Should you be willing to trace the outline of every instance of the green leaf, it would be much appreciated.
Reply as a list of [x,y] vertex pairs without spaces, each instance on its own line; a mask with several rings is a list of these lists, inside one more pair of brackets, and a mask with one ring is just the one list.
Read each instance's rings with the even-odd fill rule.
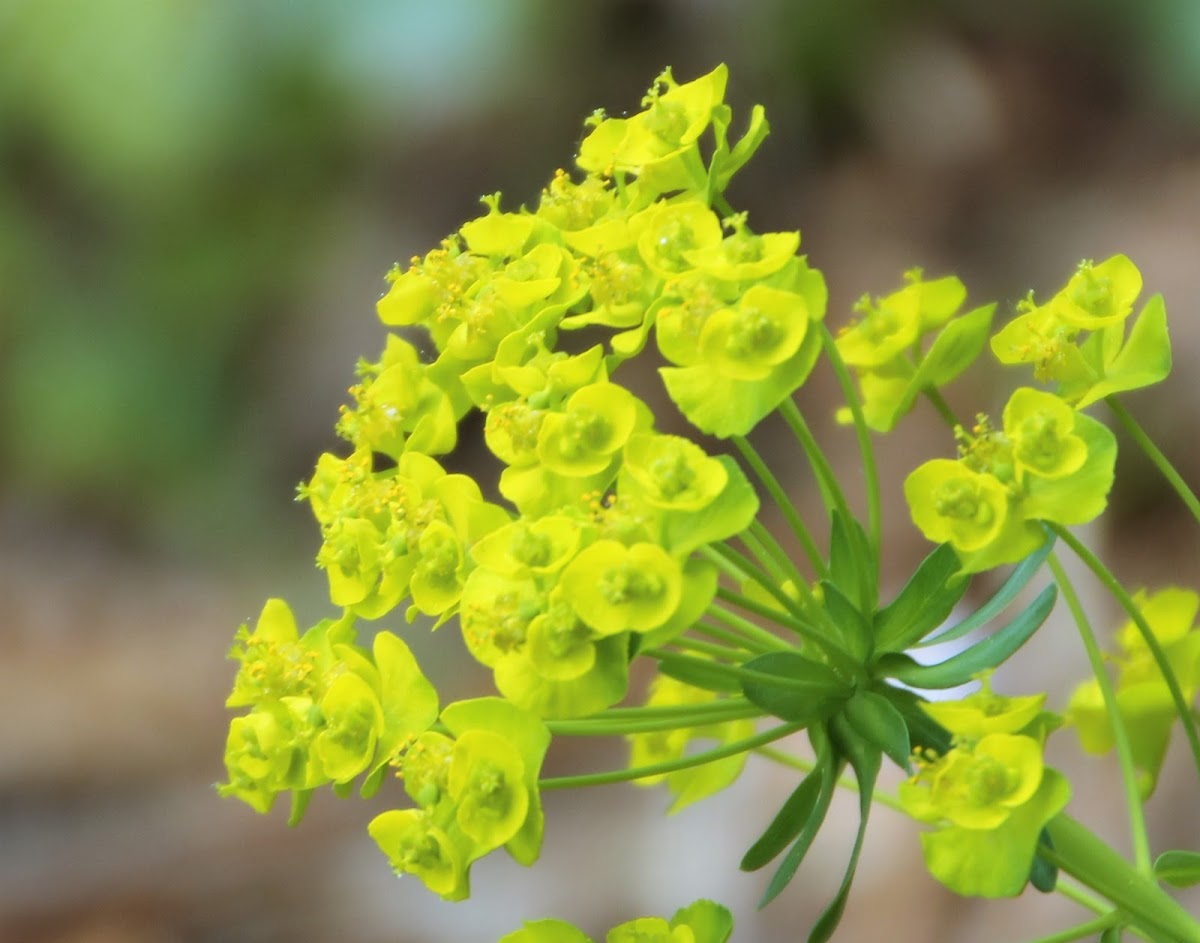
[[300,823],[307,809],[315,789],[293,789],[291,793],[291,805],[288,823],[288,827],[295,827]]
[[853,601],[860,612],[869,613],[874,611],[877,601],[877,578],[878,566],[867,536],[860,523],[854,517],[846,518],[839,510],[834,510],[831,517],[830,562],[830,579],[841,591]]
[[858,608],[833,584],[823,580],[820,584],[824,607],[838,631],[839,638],[845,650],[858,662],[865,662],[871,653],[871,636],[870,627],[866,618]]
[[1040,853],[1043,846],[1052,851],[1054,847],[1053,842],[1048,830],[1044,827],[1039,838],[1038,851],[1035,855],[1029,876],[1029,883],[1038,891],[1044,893],[1054,893],[1057,884],[1058,868]]
[[881,752],[875,747],[858,738],[854,733],[835,721],[834,731],[853,768],[859,789],[860,820],[850,858],[841,884],[836,895],[816,923],[808,936],[808,943],[826,943],[832,936],[841,920],[862,848],[870,812],[873,794],[881,763]]
[[960,568],[958,557],[951,544],[942,544],[926,557],[895,599],[874,616],[874,645],[877,652],[902,651],[942,624],[962,597],[969,583],[967,578],[954,579]]
[[730,118],[728,114],[720,111],[721,105],[714,109],[713,123],[718,135],[718,145],[710,163],[710,195],[723,192],[733,176],[754,154],[769,133],[769,125],[765,116],[765,111],[761,105],[755,105],[752,109],[748,130],[731,149],[727,146],[726,137]]
[[800,783],[785,802],[765,831],[744,855],[739,866],[744,871],[758,870],[776,857],[800,834],[816,811],[818,799],[824,783],[826,764],[820,762]]
[[1176,850],[1164,852],[1154,862],[1154,873],[1157,878],[1174,887],[1190,887],[1200,882],[1200,853]]
[[722,669],[717,663],[687,656],[665,653],[654,656],[659,664],[659,670],[665,675],[697,688],[723,693],[740,693],[742,688],[741,682]]
[[[830,747],[818,751],[818,761],[823,767],[820,788],[813,810],[804,824],[799,835],[770,881],[758,906],[760,910],[773,900],[792,880],[825,819],[836,787],[836,782],[845,761],[835,757],[835,750]],[[827,743],[829,738],[822,737]],[[817,733],[815,729],[809,735]]]
[[973,310],[950,321],[937,336],[922,360],[916,375],[917,388],[928,386],[945,386],[960,374],[976,359],[986,343],[990,333],[992,318],[996,305],[992,303]]
[[884,695],[861,689],[844,706],[843,715],[851,728],[873,747],[878,748],[906,772],[910,771],[911,746],[908,728],[904,718],[893,704]]
[[1033,577],[1053,548],[1056,538],[1048,533],[1048,539],[1036,550],[1019,563],[998,591],[972,615],[948,630],[919,642],[914,647],[923,647],[956,640],[985,625],[1007,607]]
[[1121,943],[1123,935],[1123,925],[1116,924],[1108,927],[1102,932],[1099,938],[1099,943]]
[[831,715],[839,703],[849,697],[852,691],[830,668],[794,652],[772,652],[757,657],[744,664],[744,668],[765,675],[775,676],[776,680],[765,677],[760,680],[742,681],[742,690],[748,700],[774,716],[786,721],[808,724]]
[[962,652],[936,665],[922,665],[905,655],[889,655],[880,660],[879,668],[884,674],[905,684],[924,689],[944,689],[967,683],[976,673],[998,666],[1020,648],[1045,620],[1054,606],[1057,596],[1057,588],[1052,584],[1045,588],[1021,614],[999,630]]
[[1105,365],[1105,378],[1087,389],[1075,406],[1080,410],[1109,395],[1149,386],[1166,378],[1172,368],[1172,356],[1167,326],[1167,316],[1162,296],[1157,294],[1147,302],[1134,323],[1127,340],[1113,359]]
[[920,706],[928,701],[909,689],[887,686],[887,698],[898,711],[905,720],[911,744],[914,750],[931,749],[938,754],[942,754],[950,750],[952,739],[950,733]]
[[729,455],[714,456],[727,472],[727,482],[719,495],[701,511],[663,511],[662,543],[672,554],[681,557],[702,545],[731,537],[746,529],[755,518],[759,509],[759,501],[756,492],[738,463]]

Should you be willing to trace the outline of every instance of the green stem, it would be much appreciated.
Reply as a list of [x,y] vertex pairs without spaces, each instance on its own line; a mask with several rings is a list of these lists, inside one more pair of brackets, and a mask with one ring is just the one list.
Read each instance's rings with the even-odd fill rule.
[[699,659],[677,652],[670,651],[660,648],[642,649],[640,654],[659,660],[669,660],[677,663],[682,662],[701,668],[708,672],[719,674],[740,682],[751,682],[770,685],[774,687],[798,689],[804,691],[811,691],[811,686],[803,681],[792,679],[776,674],[749,669],[739,666],[723,664],[706,659]]
[[705,764],[741,753],[750,751],[803,729],[804,725],[799,723],[787,723],[742,740],[706,751],[671,760],[630,769],[552,778],[540,780],[538,786],[541,791],[625,782],[648,777],[661,775]]
[[1041,845],[1038,852],[1062,871],[1098,893],[1124,912],[1132,924],[1141,928],[1157,943],[1200,943],[1200,924],[1150,878],[1138,872],[1110,847],[1082,825],[1061,812],[1046,825],[1054,848]]
[[1115,692],[1099,646],[1073,585],[1056,555],[1052,551],[1047,561],[1075,621],[1093,673],[1099,686],[1112,731],[1124,788],[1136,865],[1143,874],[1151,874],[1152,865],[1144,815],[1133,756],[1127,728],[1118,706]]
[[866,424],[862,408],[862,403],[845,363],[837,349],[836,342],[826,324],[820,324],[822,345],[834,371],[846,401],[852,413],[865,479],[868,510],[868,532],[875,557],[879,557],[881,546],[881,497],[877,466],[869,428]]
[[781,584],[788,581],[795,583],[806,581],[804,577],[791,559],[761,522],[756,519],[736,537],[743,543],[750,552],[775,579]]
[[714,602],[706,611],[706,615],[724,623],[731,630],[735,631],[752,646],[753,650],[760,652],[767,651],[789,651],[793,647],[779,637],[737,614],[718,606]]
[[1031,943],[1066,943],[1091,937],[1094,934],[1102,932],[1120,921],[1120,915],[1116,913],[1110,913],[1071,928],[1038,938]]
[[1108,914],[1112,908],[1108,903],[1081,887],[1077,886],[1073,880],[1060,874],[1055,883],[1055,892],[1087,909],[1099,914]]
[[862,667],[854,658],[828,637],[795,618],[745,596],[718,586],[717,598],[791,629],[803,639],[818,647],[831,663],[831,667],[849,677],[857,677],[862,674]]
[[1176,677],[1156,636],[1129,594],[1106,566],[1084,545],[1060,524],[1045,522],[1057,534],[1088,567],[1125,611],[1137,627],[1169,689],[1175,708],[1183,724],[1197,770],[1200,771],[1200,739],[1193,714],[1184,697]]
[[713,563],[720,570],[733,579],[740,586],[747,581],[755,582],[782,605],[784,610],[798,616],[804,615],[798,603],[784,592],[771,577],[753,564],[725,542],[706,545],[699,548],[699,552]]
[[764,716],[763,711],[740,698],[730,700],[730,707],[724,707],[721,702],[710,702],[705,705],[691,705],[706,710],[695,710],[681,717],[655,717],[606,720],[602,718],[546,722],[547,728],[553,736],[618,736],[688,728]]
[[824,504],[830,511],[837,509],[847,520],[851,517],[845,495],[827,458],[824,454],[795,403],[793,399],[787,397],[777,409],[801,445],[814,472],[815,479]]
[[713,625],[709,623],[697,623],[689,627],[688,632],[696,632],[720,642],[724,642],[729,647],[750,655],[761,654],[765,651],[774,651],[774,648],[764,649],[750,642],[750,640],[718,625]]
[[954,412],[936,387],[929,386],[922,389],[924,394],[946,424],[953,430],[961,425]]
[[[815,762],[799,757],[771,747],[760,747],[755,752],[763,757],[805,773],[811,772],[816,766]],[[905,812],[898,799],[890,794],[877,790],[872,793],[872,801],[898,812]],[[836,785],[856,794],[860,793],[860,786],[856,779],[849,777],[841,777]]]
[[725,646],[697,639],[680,636],[670,640],[669,644],[687,650],[707,655],[715,659],[724,660],[736,663],[740,663],[747,659],[743,658],[744,652]]
[[1198,523],[1200,523],[1200,500],[1171,463],[1114,395],[1105,398],[1105,402],[1128,434],[1142,450],[1176,492]]
[[755,475],[761,482],[774,502],[779,508],[790,528],[800,542],[815,572],[822,577],[828,576],[828,568],[813,537],[801,518],[795,506],[767,464],[746,438],[741,436],[733,436],[733,442]]

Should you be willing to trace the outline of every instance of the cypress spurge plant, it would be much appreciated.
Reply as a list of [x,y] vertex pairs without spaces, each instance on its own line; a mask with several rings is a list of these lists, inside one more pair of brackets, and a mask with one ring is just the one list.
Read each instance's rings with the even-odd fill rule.
[[[1129,592],[1071,529],[1103,514],[1113,481],[1117,441],[1102,420],[1082,411],[1104,400],[1200,520],[1196,498],[1116,397],[1167,377],[1171,355],[1162,298],[1138,304],[1142,276],[1125,256],[1082,265],[1049,301],[1028,300],[997,330],[994,304],[970,306],[961,281],[910,270],[895,293],[861,300],[835,334],[826,327],[826,282],[798,251],[799,233],[756,233],[723,195],[769,130],[761,107],[734,136],[724,66],[683,85],[664,71],[631,118],[590,117],[574,173],[558,170],[533,205],[504,210],[500,196],[436,248],[391,272],[377,313],[394,330],[377,361],[362,361],[337,427],[346,449],[322,456],[301,492],[324,537],[318,557],[337,615],[301,632],[285,602],[269,600],[254,628],[241,628],[231,655],[241,664],[227,705],[249,710],[231,721],[222,791],[265,813],[286,792],[296,824],[315,789],[385,795],[395,806],[366,825],[388,864],[451,901],[469,896],[471,864],[502,848],[524,866],[537,861],[545,825],[541,798],[545,791],[622,782],[666,785],[677,810],[734,784],[751,754],[792,770],[797,786],[759,835],[747,834],[742,869],[765,869],[763,905],[795,877],[840,785],[858,790],[860,821],[840,887],[807,938],[830,939],[845,908],[872,808],[882,802],[923,823],[920,840],[931,876],[959,894],[1010,898],[1027,887],[1065,894],[1091,913],[1085,923],[1045,940],[1129,935],[1166,943],[1200,940],[1200,925],[1162,887],[1200,880],[1200,855],[1180,849],[1152,858],[1142,815],[1173,729],[1181,725],[1200,773],[1193,705],[1200,681],[1196,593],[1168,586]],[[871,436],[890,432],[924,398],[947,420],[946,452],[902,473],[913,523],[935,545],[897,592],[880,587],[880,489]],[[1126,862],[1069,815],[1071,783],[1044,762],[1044,744],[1067,721],[1089,751],[1118,753],[1135,857]],[[1061,598],[1077,626],[1095,674],[1055,711],[1046,693],[993,691],[989,674],[1036,634]],[[797,391],[820,360],[835,372],[862,455],[865,515],[857,515],[798,404]],[[395,627],[460,635],[468,653],[492,671],[496,695],[444,704]],[[777,412],[814,471],[828,517],[806,522],[748,434]],[[998,412],[960,425],[939,391],[983,356],[1032,369]],[[733,928],[728,911],[702,900],[668,918],[642,917],[615,928],[606,939],[720,943]],[[1109,663],[1056,553],[1065,545],[1129,614]],[[630,766],[545,779],[542,761],[559,737],[623,736]],[[655,410],[620,382],[626,361],[654,355],[670,407],[724,450],[661,430]],[[448,472],[440,462],[478,411],[486,446],[503,467],[496,482]],[[510,943],[586,940],[568,923],[540,919],[503,938]],[[1007,573],[990,598],[965,609],[972,576],[1001,568]],[[875,788],[884,762],[909,774],[895,796]],[[787,529],[772,533],[763,523],[760,493],[778,505]],[[629,692],[634,659],[654,666],[648,691]],[[958,641],[957,654],[931,662],[928,646]],[[975,681],[974,692],[953,701],[928,697]],[[792,752],[801,731],[812,750]]]

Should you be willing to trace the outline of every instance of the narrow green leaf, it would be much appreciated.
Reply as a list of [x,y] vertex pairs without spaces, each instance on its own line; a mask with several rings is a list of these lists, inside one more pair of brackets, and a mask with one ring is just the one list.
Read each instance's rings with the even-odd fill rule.
[[1115,924],[1106,928],[1101,934],[1099,938],[1099,943],[1121,943],[1123,935],[1123,926],[1119,924]]
[[904,718],[897,709],[884,695],[861,689],[844,706],[843,715],[851,728],[869,744],[883,752],[904,771],[909,773],[911,750],[909,731]]
[[991,303],[954,318],[940,332],[923,358],[917,375],[922,385],[944,386],[955,378],[975,360],[987,342],[990,332],[992,318],[996,305]]
[[836,786],[836,782],[846,761],[840,758],[835,759],[835,751],[831,749],[818,754],[818,760],[823,766],[821,786],[813,810],[803,826],[799,835],[771,879],[758,906],[759,910],[764,908],[785,888],[795,875],[826,817]]
[[300,823],[307,809],[313,794],[314,789],[292,789],[291,794],[291,805],[288,823],[288,827],[295,827]]
[[768,678],[742,682],[742,690],[748,700],[774,716],[787,721],[808,724],[831,715],[842,701],[849,697],[852,691],[829,667],[793,652],[773,652],[756,657],[743,666],[764,676],[778,676],[778,683]]
[[1058,868],[1040,853],[1043,846],[1053,852],[1054,845],[1048,830],[1043,828],[1039,838],[1038,850],[1034,858],[1029,877],[1029,883],[1038,891],[1044,893],[1054,893],[1057,884]]
[[950,544],[941,544],[927,556],[894,600],[876,614],[874,621],[874,651],[902,651],[942,624],[965,593],[970,578],[955,578],[961,567],[956,553]]
[[656,655],[660,671],[668,676],[697,688],[724,693],[736,693],[740,691],[741,685],[737,679],[732,678],[728,672],[724,672],[715,662],[707,662],[702,659],[666,654]]
[[818,765],[804,778],[785,802],[767,828],[744,855],[739,866],[741,870],[752,871],[760,869],[780,854],[800,833],[814,814],[824,780],[824,765]]
[[906,721],[911,745],[914,750],[930,749],[940,755],[951,749],[951,734],[920,707],[926,700],[908,689],[886,686],[888,699]]
[[838,631],[838,635],[844,649],[859,663],[865,663],[871,652],[871,634],[869,625],[863,613],[835,584],[822,580],[820,584],[824,607]]
[[866,613],[873,612],[877,602],[877,563],[866,534],[858,520],[844,515],[835,509],[831,516],[830,561],[830,579],[854,604],[859,611]]
[[924,689],[944,689],[967,683],[977,673],[998,666],[1020,648],[1045,620],[1054,606],[1057,596],[1057,587],[1053,583],[1044,589],[1032,603],[1008,624],[964,651],[936,665],[922,665],[905,655],[889,655],[879,661],[879,669],[888,676],[911,686]]
[[1174,887],[1190,887],[1200,882],[1200,853],[1178,850],[1163,852],[1154,862],[1154,873],[1157,878]]
[[1036,550],[1019,563],[997,592],[972,615],[948,630],[924,640],[912,647],[923,647],[955,640],[983,626],[1005,609],[1028,583],[1039,569],[1053,548],[1055,541],[1054,535],[1048,535],[1048,539]]
[[833,729],[841,747],[845,751],[859,786],[860,820],[847,868],[837,894],[817,921],[808,937],[808,943],[826,943],[832,936],[842,918],[861,852],[871,807],[871,803],[881,763],[881,751],[858,737],[835,720]]

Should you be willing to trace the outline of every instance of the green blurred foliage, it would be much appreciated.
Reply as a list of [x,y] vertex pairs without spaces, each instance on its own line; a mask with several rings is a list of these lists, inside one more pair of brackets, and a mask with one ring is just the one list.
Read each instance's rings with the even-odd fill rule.
[[[497,5],[468,31],[474,40],[453,48],[465,17],[462,4],[368,3],[351,10],[314,2],[260,3],[106,0],[19,0],[0,5],[0,487],[24,500],[62,506],[134,533],[165,511],[160,528],[186,528],[199,540],[219,541],[219,520],[250,512],[265,487],[279,488],[273,441],[245,441],[262,390],[257,368],[317,279],[336,211],[375,152],[409,121],[472,94],[466,84],[489,62],[485,46],[515,28],[529,4]],[[458,83],[439,83],[444,66],[455,64]]]

